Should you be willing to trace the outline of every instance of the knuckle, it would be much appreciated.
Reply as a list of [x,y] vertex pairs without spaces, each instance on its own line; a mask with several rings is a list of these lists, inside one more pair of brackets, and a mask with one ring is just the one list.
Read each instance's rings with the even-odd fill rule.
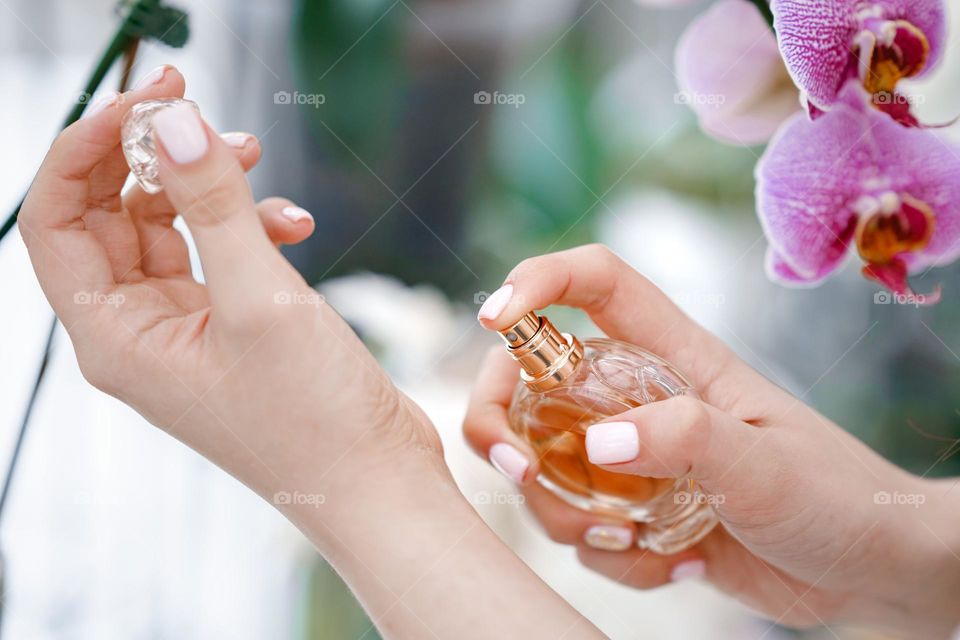
[[523,260],[512,270],[508,279],[521,279],[529,276],[537,272],[545,262],[549,260],[550,256],[539,256],[527,258]]
[[592,243],[582,247],[584,257],[590,261],[598,263],[604,267],[611,270],[620,268],[625,264],[620,257],[607,246],[600,243]]
[[670,404],[671,420],[675,426],[678,442],[682,446],[687,448],[702,442],[708,428],[710,419],[709,413],[703,402],[688,396],[679,396],[666,401]]
[[203,225],[213,225],[220,224],[227,218],[254,208],[252,197],[248,185],[242,175],[236,177],[237,170],[234,166],[222,180],[218,180],[206,188],[196,189],[184,184],[181,190],[183,201],[182,213],[191,223]]

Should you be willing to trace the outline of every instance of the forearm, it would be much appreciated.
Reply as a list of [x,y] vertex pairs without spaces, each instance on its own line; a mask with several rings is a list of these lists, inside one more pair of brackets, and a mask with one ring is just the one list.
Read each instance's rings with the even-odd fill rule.
[[604,637],[598,630],[552,590],[495,536],[463,497],[444,468],[406,471],[401,468],[373,470],[362,484],[342,488],[352,504],[329,504],[329,500],[338,500],[335,488],[324,508],[299,508],[289,515],[345,579],[384,636],[391,638],[449,637],[454,638],[511,638]]
[[911,478],[909,483],[890,499],[902,503],[883,505],[893,515],[891,533],[887,543],[892,551],[874,561],[887,563],[896,575],[884,584],[882,595],[865,607],[857,621],[868,626],[885,628],[907,637],[926,638],[946,638],[960,626],[960,489],[956,479],[933,481]]

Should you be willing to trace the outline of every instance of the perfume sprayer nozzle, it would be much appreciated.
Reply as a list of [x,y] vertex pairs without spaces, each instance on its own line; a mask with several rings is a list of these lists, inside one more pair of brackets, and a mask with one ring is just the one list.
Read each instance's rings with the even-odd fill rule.
[[539,316],[534,312],[529,312],[513,325],[499,332],[507,345],[507,351],[521,366],[521,379],[532,391],[543,392],[557,387],[570,377],[583,359],[583,346],[575,336],[559,332],[547,318]]

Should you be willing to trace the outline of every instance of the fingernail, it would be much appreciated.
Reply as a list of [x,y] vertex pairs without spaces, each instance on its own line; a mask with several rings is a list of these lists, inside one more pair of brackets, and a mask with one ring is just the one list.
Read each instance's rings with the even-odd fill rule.
[[501,287],[493,293],[489,295],[481,307],[478,313],[478,319],[494,320],[501,314],[508,304],[513,294],[513,284],[508,284]]
[[490,448],[489,453],[489,459],[492,465],[504,475],[517,483],[521,483],[529,464],[526,458],[517,449],[510,445],[505,443],[497,443]]
[[285,218],[294,223],[304,220],[312,220],[312,215],[307,211],[299,207],[293,206],[289,206],[282,209],[281,213]]
[[632,545],[632,531],[628,528],[620,526],[608,525],[596,525],[590,527],[584,535],[585,542],[591,547],[601,550],[610,551],[623,551],[629,549]]
[[92,117],[101,112],[108,107],[115,105],[119,102],[120,94],[114,90],[97,99],[89,105],[85,112],[83,117],[86,118]]
[[162,65],[152,70],[137,81],[134,86],[134,90],[138,90],[151,85],[159,83],[163,78],[168,68],[168,65]]
[[692,560],[683,562],[675,566],[672,570],[670,576],[672,582],[677,582],[685,580],[699,578],[705,576],[705,562],[702,560]]
[[636,427],[632,422],[611,422],[592,425],[587,429],[586,438],[586,445],[589,461],[594,464],[614,464],[626,462],[635,459],[639,452],[639,439]]
[[225,143],[234,148],[239,149],[243,148],[253,141],[254,136],[250,134],[242,132],[229,132],[221,134],[221,137]]
[[204,155],[208,148],[208,143],[205,129],[195,109],[190,104],[178,104],[159,111],[152,117],[152,124],[156,135],[171,158],[180,165],[196,161]]

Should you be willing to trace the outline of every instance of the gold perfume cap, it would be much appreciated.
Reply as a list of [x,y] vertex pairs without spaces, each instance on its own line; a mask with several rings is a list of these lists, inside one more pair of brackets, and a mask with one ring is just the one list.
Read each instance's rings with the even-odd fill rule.
[[514,325],[498,332],[507,344],[507,351],[521,366],[521,379],[534,392],[544,392],[556,387],[571,376],[583,358],[583,346],[575,336],[559,332],[546,317],[542,317],[533,312],[529,312]]

